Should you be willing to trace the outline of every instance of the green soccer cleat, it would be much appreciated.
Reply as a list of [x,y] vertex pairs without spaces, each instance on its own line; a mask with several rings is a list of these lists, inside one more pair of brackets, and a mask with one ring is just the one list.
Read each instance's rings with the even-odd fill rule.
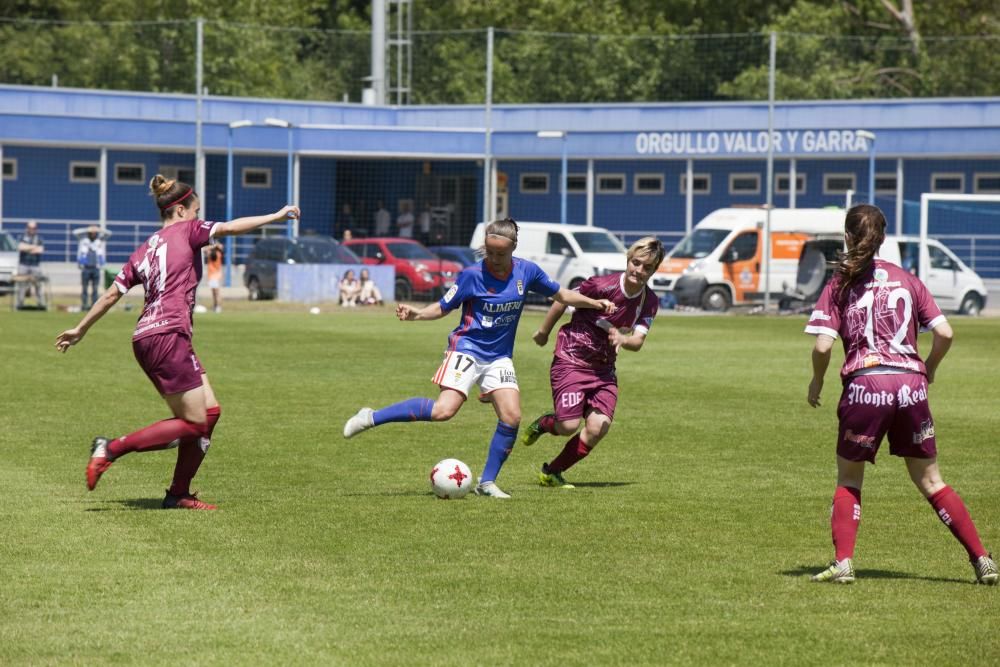
[[547,417],[554,417],[554,413],[549,412],[542,415],[533,421],[526,429],[524,433],[521,437],[521,443],[525,446],[530,446],[536,442],[540,436],[545,433],[540,427],[539,423],[542,418]]
[[549,471],[548,464],[543,464],[541,470],[538,475],[539,483],[542,486],[566,489],[574,489],[575,487],[564,479],[561,473]]
[[810,578],[814,582],[828,582],[846,584],[854,583],[855,579],[855,572],[853,566],[852,559],[848,558],[841,561],[833,560],[828,568]]
[[981,557],[972,563],[975,571],[977,583],[985,585],[997,585],[1000,578],[1000,572],[996,563],[993,559],[991,554]]

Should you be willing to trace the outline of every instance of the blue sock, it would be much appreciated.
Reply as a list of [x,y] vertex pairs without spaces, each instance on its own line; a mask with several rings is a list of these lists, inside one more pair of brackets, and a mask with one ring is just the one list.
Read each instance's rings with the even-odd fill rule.
[[411,398],[375,411],[373,417],[373,422],[375,426],[390,422],[431,421],[431,416],[434,403],[434,399],[424,398]]
[[491,441],[487,460],[480,481],[485,482],[494,481],[512,449],[518,432],[518,427],[508,425],[498,420],[496,430]]

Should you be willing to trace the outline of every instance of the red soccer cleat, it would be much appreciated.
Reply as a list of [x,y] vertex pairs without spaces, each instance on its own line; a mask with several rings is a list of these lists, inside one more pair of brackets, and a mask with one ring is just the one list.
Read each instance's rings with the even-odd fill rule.
[[188,494],[181,496],[170,495],[168,491],[161,506],[165,509],[207,510],[214,510],[218,509],[216,505],[206,503],[200,500],[193,494]]
[[92,445],[91,457],[86,468],[86,477],[88,490],[94,490],[103,473],[110,467],[115,459],[108,454],[107,447],[110,442],[108,438],[98,436],[93,440]]

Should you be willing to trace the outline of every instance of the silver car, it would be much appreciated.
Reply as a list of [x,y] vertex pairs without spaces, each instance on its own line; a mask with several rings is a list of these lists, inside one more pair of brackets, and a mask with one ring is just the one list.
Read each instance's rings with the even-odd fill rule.
[[0,232],[0,293],[6,293],[12,291],[14,283],[14,278],[17,272],[18,264],[18,260],[17,243],[15,239],[5,232]]

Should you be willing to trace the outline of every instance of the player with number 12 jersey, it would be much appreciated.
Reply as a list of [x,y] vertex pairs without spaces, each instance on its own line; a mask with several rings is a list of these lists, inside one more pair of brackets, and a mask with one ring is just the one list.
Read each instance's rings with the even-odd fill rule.
[[[861,491],[867,462],[874,463],[883,438],[888,435],[890,454],[904,458],[911,480],[966,551],[979,583],[995,585],[1000,577],[996,564],[983,546],[964,502],[943,480],[938,465],[935,427],[929,406],[928,387],[951,344],[953,332],[923,282],[900,267],[875,256],[885,239],[886,218],[875,206],[863,204],[850,208],[845,219],[846,251],[840,259],[836,273],[824,289],[804,331],[817,336],[812,353],[813,375],[806,400],[814,407],[820,407],[820,397],[835,338],[842,337],[846,356],[840,373],[843,385],[837,412],[839,424],[837,440],[837,485],[832,502],[831,529],[836,557],[829,567],[811,578],[815,582],[852,583],[855,578],[853,556],[861,514]],[[917,352],[917,337],[920,329],[932,331],[932,345],[925,362]]]

